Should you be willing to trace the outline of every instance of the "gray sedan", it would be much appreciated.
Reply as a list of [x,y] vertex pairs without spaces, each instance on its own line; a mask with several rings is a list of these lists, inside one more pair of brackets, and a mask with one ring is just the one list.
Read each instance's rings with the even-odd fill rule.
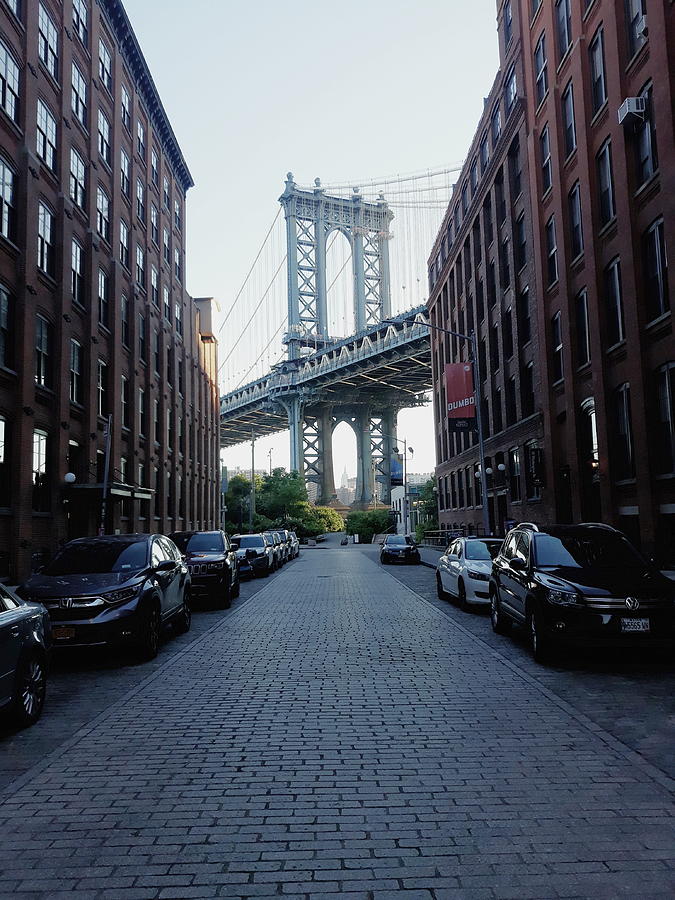
[[51,644],[51,633],[49,616],[42,604],[25,602],[17,597],[3,586],[0,586],[0,709],[10,714],[20,726],[31,726],[40,716],[45,701],[48,661]]

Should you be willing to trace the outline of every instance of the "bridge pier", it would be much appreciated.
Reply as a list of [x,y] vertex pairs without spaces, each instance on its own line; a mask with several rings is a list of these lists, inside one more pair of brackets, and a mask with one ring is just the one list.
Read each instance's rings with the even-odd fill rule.
[[374,485],[371,443],[371,414],[369,408],[362,408],[357,411],[355,426],[357,449],[357,468],[356,495],[353,505],[358,508],[368,508],[372,503],[374,492]]

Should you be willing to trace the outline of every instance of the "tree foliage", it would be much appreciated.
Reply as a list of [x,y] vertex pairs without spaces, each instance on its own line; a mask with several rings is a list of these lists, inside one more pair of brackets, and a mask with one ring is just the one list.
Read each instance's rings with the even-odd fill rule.
[[347,516],[346,523],[346,528],[347,534],[352,535],[358,534],[361,543],[371,542],[374,535],[384,533],[393,530],[394,526],[390,510],[384,509],[377,509],[366,511],[353,511]]

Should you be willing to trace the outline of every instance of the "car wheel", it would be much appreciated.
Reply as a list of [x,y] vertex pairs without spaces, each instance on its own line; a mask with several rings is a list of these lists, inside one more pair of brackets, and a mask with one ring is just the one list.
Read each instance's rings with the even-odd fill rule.
[[494,632],[498,634],[505,634],[509,632],[511,626],[511,622],[502,611],[500,602],[496,590],[490,592],[490,609],[491,625]]
[[214,599],[218,607],[224,609],[230,609],[233,595],[233,589],[231,581],[231,575],[228,573],[225,586],[222,591],[215,594]]
[[268,559],[265,569],[260,573],[259,573],[261,577],[265,577],[265,578],[269,577],[269,576],[273,570],[272,562],[271,564],[269,560]]
[[437,572],[436,577],[437,595],[440,600],[447,601],[449,596],[443,587],[441,576]]
[[183,599],[183,605],[180,611],[174,620],[174,626],[177,633],[181,634],[189,632],[191,625],[192,616],[189,592],[185,589]]
[[27,727],[35,723],[40,717],[44,704],[46,692],[46,667],[44,657],[35,654],[24,658],[20,661],[16,674],[15,691],[11,711],[13,719],[22,727]]
[[555,646],[553,641],[548,635],[544,634],[542,621],[540,615],[534,610],[530,610],[528,614],[528,627],[532,652],[534,660],[539,664],[546,665],[550,663],[553,659]]
[[469,605],[467,601],[466,589],[463,580],[460,578],[458,581],[458,595],[457,593],[459,607],[462,611],[466,612],[470,611]]
[[137,638],[138,654],[141,659],[147,661],[154,659],[158,654],[161,630],[161,619],[159,603],[155,600],[148,607],[142,615]]

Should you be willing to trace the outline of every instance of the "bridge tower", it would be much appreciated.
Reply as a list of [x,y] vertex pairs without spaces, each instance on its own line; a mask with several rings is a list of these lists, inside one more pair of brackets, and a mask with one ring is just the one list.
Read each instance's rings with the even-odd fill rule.
[[[299,189],[289,172],[280,199],[286,219],[288,290],[288,332],[284,337],[290,370],[300,365],[303,347],[317,349],[329,343],[326,271],[327,239],[337,229],[349,240],[352,256],[354,321],[357,333],[391,316],[391,299],[389,257],[390,225],[394,216],[382,195],[376,202],[364,200],[356,186],[349,198],[327,195],[317,177],[312,190]],[[383,500],[389,503],[391,450],[396,424],[396,410],[374,410],[366,403],[356,403],[347,415],[342,403],[335,413],[330,403],[311,398],[311,414],[306,408],[310,398],[298,395],[283,402],[289,417],[292,469],[303,473],[306,481],[318,483],[318,502],[328,503],[335,498],[332,452],[333,431],[340,421],[348,421],[355,433],[357,446],[357,491],[355,506],[367,506],[373,500],[376,480],[384,485]]]

